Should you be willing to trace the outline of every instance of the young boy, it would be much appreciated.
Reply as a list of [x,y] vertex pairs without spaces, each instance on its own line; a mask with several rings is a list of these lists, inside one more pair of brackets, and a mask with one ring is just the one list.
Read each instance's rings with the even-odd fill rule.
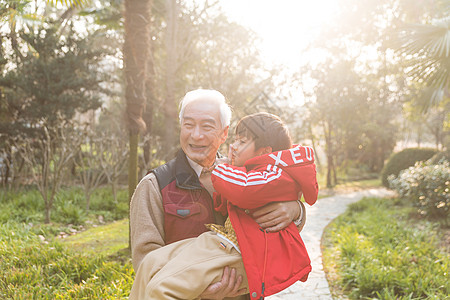
[[236,269],[244,278],[241,288],[246,288],[252,299],[262,299],[286,288],[298,280],[305,281],[311,269],[309,256],[294,223],[279,232],[269,233],[262,229],[251,217],[251,211],[270,202],[295,200],[302,192],[307,203],[311,205],[317,200],[318,189],[312,148],[297,146],[293,147],[287,128],[278,117],[267,113],[259,113],[243,117],[237,125],[235,142],[232,146],[232,165],[224,164],[217,165],[212,172],[211,178],[216,192],[214,196],[216,209],[224,214],[229,213],[225,226],[207,225],[211,230],[195,238],[180,241],[156,250],[146,256],[138,269],[135,280],[129,299],[196,299],[210,284],[220,281],[224,267],[228,266]]

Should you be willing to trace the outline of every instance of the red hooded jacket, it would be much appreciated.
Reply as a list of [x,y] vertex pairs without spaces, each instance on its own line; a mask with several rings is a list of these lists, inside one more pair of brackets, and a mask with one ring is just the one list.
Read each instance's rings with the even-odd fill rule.
[[[311,147],[295,146],[293,148],[256,157],[248,160],[242,168],[226,164],[218,165],[212,173],[212,179],[215,190],[220,194],[223,203],[225,199],[228,200],[227,208],[229,217],[237,237],[248,280],[250,296],[254,299],[262,299],[266,296],[274,294],[288,287],[299,280],[306,281],[308,275],[311,270],[310,260],[303,242],[294,223],[279,232],[269,233],[263,230],[246,211],[255,209],[274,201],[290,201],[298,199],[299,192],[303,193],[305,201],[311,205],[316,202],[318,193],[313,149]],[[216,203],[219,208],[221,203]]]

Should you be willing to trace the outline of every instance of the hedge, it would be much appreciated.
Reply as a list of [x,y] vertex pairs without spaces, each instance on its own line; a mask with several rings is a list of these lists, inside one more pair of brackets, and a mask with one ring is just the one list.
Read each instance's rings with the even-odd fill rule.
[[388,176],[393,175],[397,177],[401,171],[408,168],[412,166],[419,161],[424,161],[429,159],[435,155],[438,151],[434,149],[428,148],[408,148],[392,155],[384,167],[381,173],[381,177],[382,183],[385,187],[389,187]]

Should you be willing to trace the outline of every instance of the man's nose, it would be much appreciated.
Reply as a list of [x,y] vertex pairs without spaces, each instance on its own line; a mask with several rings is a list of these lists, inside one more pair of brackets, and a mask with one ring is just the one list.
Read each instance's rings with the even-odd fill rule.
[[203,138],[203,133],[200,127],[199,126],[195,126],[195,127],[192,133],[192,137],[198,139]]

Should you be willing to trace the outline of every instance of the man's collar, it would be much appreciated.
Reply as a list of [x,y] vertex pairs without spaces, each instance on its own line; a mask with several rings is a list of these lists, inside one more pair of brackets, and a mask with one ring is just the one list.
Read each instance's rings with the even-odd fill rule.
[[175,162],[176,162],[175,170],[176,186],[180,188],[187,189],[201,189],[201,185],[198,177],[196,173],[192,167],[191,167],[187,157],[181,148],[178,152]]
[[[195,171],[193,166],[191,166],[190,157],[189,159],[182,149],[180,149],[177,154],[176,161],[175,159],[176,164],[175,169],[176,175],[175,173],[176,183],[177,187],[185,189],[197,189],[202,187],[199,181],[199,173]],[[200,175],[203,167],[196,163],[191,160],[196,165],[200,166]],[[217,153],[216,158],[221,158],[220,153]]]
[[203,169],[203,168],[204,167],[199,164],[195,162],[186,155],[187,160],[192,169],[194,170],[198,177],[200,177],[201,173]]

